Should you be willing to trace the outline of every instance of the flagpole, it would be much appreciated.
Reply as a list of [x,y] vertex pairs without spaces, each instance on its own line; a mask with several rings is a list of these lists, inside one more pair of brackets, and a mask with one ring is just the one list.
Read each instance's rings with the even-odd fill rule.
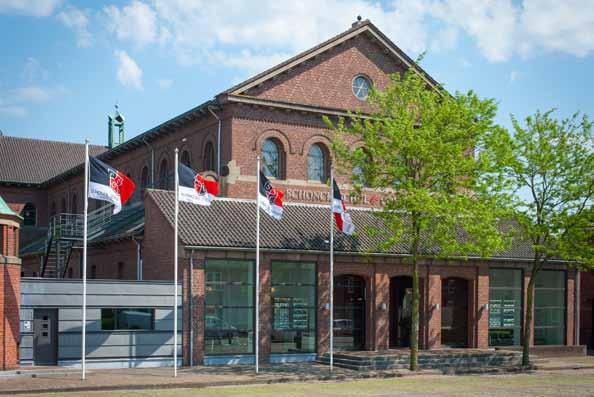
[[85,139],[84,186],[84,203],[83,226],[83,251],[82,280],[83,283],[82,288],[82,329],[81,354],[82,368],[81,379],[86,380],[86,308],[87,304],[86,300],[87,290],[87,243],[88,233],[87,229],[88,219],[88,195],[89,173],[89,139]]
[[333,207],[334,185],[333,167],[331,163],[330,168],[330,257],[329,282],[330,286],[329,291],[329,319],[330,317],[329,339],[330,372],[333,372],[333,335],[333,323],[334,319],[333,310],[334,298],[333,300],[334,288],[334,282],[333,277],[334,269],[334,220]]
[[178,163],[178,157],[179,151],[177,147],[175,150],[175,198],[174,221],[174,308],[173,306],[174,314],[174,348],[173,352],[174,368],[174,377],[177,377],[177,338],[178,334],[177,330],[178,324],[178,251],[178,225],[179,203],[179,186]]
[[259,280],[260,270],[260,210],[259,206],[260,182],[260,156],[257,156],[257,168],[256,175],[257,173],[256,194],[256,241],[256,261],[255,294],[255,372],[259,374],[259,302],[260,284]]

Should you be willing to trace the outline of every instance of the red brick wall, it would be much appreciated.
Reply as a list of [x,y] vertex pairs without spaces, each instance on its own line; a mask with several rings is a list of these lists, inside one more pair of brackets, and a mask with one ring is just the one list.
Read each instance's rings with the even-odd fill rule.
[[[151,199],[145,199],[145,228],[143,242],[143,279],[148,280],[173,280],[174,249],[173,242],[173,227],[166,219]],[[178,254],[182,255],[183,251],[180,247]]]
[[580,276],[580,345],[588,345],[590,349],[594,349],[593,322],[594,291],[594,270],[587,272],[582,272]]
[[318,56],[314,59],[300,65],[290,71],[246,92],[245,94],[262,98],[309,105],[354,110],[369,110],[367,103],[356,98],[352,92],[352,81],[355,76],[362,74],[370,78],[375,86],[381,88],[385,87],[389,82],[388,74],[403,71],[405,67],[393,58],[388,56],[378,44],[374,43],[366,36],[360,35]]
[[575,345],[575,329],[574,325],[575,321],[575,279],[576,273],[574,269],[568,269],[567,272],[566,299],[567,308],[566,311],[566,332],[565,345]]
[[0,269],[2,273],[0,281],[0,311],[1,315],[0,338],[1,347],[0,352],[0,368],[4,370],[15,369],[18,365],[18,343],[20,336],[19,322],[20,316],[19,312],[20,296],[20,273],[21,269],[19,264],[10,264],[0,263]]

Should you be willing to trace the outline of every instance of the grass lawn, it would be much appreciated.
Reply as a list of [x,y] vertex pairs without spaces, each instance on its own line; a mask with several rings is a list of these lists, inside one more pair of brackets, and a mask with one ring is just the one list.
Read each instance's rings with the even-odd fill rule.
[[211,396],[222,397],[245,396],[274,396],[293,397],[310,396],[314,397],[347,396],[425,396],[429,395],[440,396],[482,396],[594,396],[594,372],[576,374],[566,373],[526,375],[470,376],[435,376],[411,377],[381,380],[371,380],[330,383],[307,383],[205,388],[201,389],[172,389],[124,391],[87,392],[63,394],[35,394],[35,396],[60,396],[65,395],[69,397],[88,396],[138,397],[143,396],[178,397],[202,397]]

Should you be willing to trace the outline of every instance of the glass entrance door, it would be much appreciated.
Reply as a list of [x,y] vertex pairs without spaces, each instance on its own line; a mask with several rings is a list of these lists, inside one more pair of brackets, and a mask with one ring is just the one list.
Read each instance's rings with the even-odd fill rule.
[[337,350],[363,350],[365,346],[365,283],[363,278],[356,276],[346,275],[334,277],[334,286],[334,348]]
[[395,277],[390,280],[390,348],[406,347],[410,347],[410,338],[412,319],[412,278],[408,276]]
[[449,347],[468,347],[468,280],[457,278],[447,278],[442,281],[442,310],[441,341],[442,345]]

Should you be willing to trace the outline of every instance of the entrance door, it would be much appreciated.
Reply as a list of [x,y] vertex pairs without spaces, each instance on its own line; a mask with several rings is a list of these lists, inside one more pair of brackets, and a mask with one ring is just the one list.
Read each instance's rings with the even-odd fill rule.
[[34,361],[35,365],[57,365],[58,331],[58,313],[57,309],[34,309]]
[[456,278],[447,278],[442,281],[442,294],[441,341],[442,345],[449,347],[467,347],[468,343],[468,284],[467,280]]
[[363,278],[356,276],[346,275],[335,277],[334,282],[334,348],[337,350],[363,350],[365,345],[365,283]]
[[393,277],[390,281],[390,348],[406,347],[410,347],[410,338],[412,319],[412,278],[408,276]]

